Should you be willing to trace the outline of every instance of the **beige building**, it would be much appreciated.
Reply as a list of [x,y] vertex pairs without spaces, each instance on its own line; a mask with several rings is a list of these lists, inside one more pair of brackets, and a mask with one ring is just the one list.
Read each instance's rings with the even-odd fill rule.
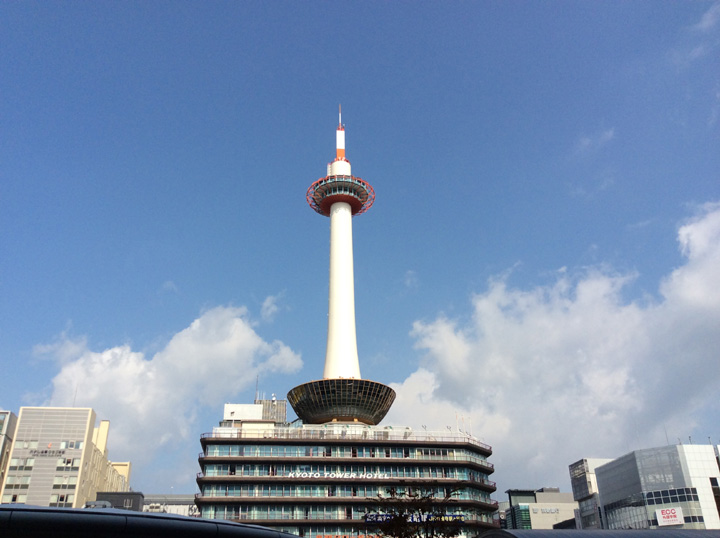
[[521,490],[517,489],[507,490],[509,501],[509,507],[506,511],[506,522],[507,528],[518,529],[553,529],[554,526],[575,518],[575,511],[578,507],[578,503],[574,501],[572,493],[561,493],[558,488],[550,488],[546,487],[536,490]]
[[107,445],[110,421],[100,421],[98,425],[94,409],[83,408],[23,407],[20,411],[6,475],[0,494],[2,503],[20,503],[40,506],[83,507],[86,502],[95,500],[98,491],[127,491],[129,487],[130,462],[117,463],[109,461]]

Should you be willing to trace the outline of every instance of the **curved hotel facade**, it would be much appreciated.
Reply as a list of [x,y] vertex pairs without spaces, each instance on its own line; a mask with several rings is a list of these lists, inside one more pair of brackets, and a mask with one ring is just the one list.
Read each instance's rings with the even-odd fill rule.
[[330,218],[330,273],[327,348],[323,379],[301,384],[288,392],[288,399],[299,419],[290,423],[286,419],[286,400],[258,400],[253,404],[226,404],[221,425],[202,436],[196,502],[202,517],[252,522],[305,537],[358,537],[375,534],[365,517],[375,498],[395,492],[431,493],[436,500],[450,499],[437,510],[463,522],[463,536],[470,536],[499,525],[495,517],[498,503],[490,498],[496,487],[489,477],[494,467],[487,460],[493,450],[465,432],[447,430],[436,432],[380,424],[396,398],[393,388],[361,377],[356,343],[352,238],[352,217],[366,212],[372,205],[376,194],[370,184],[352,175],[350,163],[345,157],[345,132],[341,120],[336,133],[336,159],[328,165],[327,175],[310,185],[305,198],[313,210]]
[[[492,454],[492,448],[461,432],[415,431],[409,428],[345,423],[330,423],[319,425],[301,425],[259,420],[264,402],[243,406],[227,404],[223,423],[201,438],[202,450],[199,459],[202,472],[197,476],[200,489],[196,501],[202,517],[255,523],[305,537],[363,536],[374,532],[366,527],[364,519],[369,499],[391,490],[433,492],[438,499],[452,495],[451,512],[462,517],[466,535],[474,535],[483,530],[498,526],[493,520],[498,503],[490,498],[496,484],[488,479],[494,468],[487,458]],[[274,405],[284,408],[285,401],[274,401]],[[245,414],[232,410],[243,407]]]

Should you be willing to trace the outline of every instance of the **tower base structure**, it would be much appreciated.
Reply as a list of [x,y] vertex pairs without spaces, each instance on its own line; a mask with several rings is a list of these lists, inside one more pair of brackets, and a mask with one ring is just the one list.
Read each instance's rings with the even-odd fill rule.
[[385,385],[374,381],[359,379],[348,379],[340,378],[312,381],[295,387],[287,394],[288,400],[299,418],[306,424],[322,424],[332,422],[357,422],[369,425],[376,425],[380,423],[389,410],[396,396],[395,390]]

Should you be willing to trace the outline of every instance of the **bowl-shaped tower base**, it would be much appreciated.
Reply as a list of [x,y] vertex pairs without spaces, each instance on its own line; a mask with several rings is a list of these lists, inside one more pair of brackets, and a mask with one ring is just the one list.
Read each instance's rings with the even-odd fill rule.
[[396,394],[392,388],[377,382],[361,379],[325,379],[306,383],[293,388],[288,394],[287,398],[298,417],[306,424],[321,424],[331,422],[359,422],[371,425],[376,425],[383,419],[389,410],[395,398]]

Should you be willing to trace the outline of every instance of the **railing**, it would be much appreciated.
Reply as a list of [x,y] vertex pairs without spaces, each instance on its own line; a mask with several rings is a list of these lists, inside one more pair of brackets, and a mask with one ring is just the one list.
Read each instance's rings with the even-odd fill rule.
[[376,461],[386,461],[389,463],[393,463],[397,461],[408,461],[447,462],[472,463],[478,464],[489,469],[494,470],[494,465],[486,460],[478,457],[466,456],[462,454],[450,455],[430,455],[418,454],[407,456],[396,455],[386,456],[383,452],[379,451],[376,455],[372,456],[353,456],[346,454],[339,454],[328,456],[325,453],[309,454],[277,454],[257,452],[250,454],[226,454],[198,452],[198,459],[209,458],[242,458],[247,459],[268,458],[270,459],[305,458],[316,460],[339,459],[351,459],[355,461],[371,462]]
[[261,430],[237,428],[216,428],[211,432],[202,434],[200,439],[286,439],[309,440],[357,440],[364,441],[375,440],[382,441],[387,440],[416,442],[467,443],[491,452],[493,447],[479,441],[474,437],[464,432],[447,430],[441,431],[417,431],[410,429],[395,429],[391,427],[361,426],[351,425],[333,425],[293,427],[273,427]]
[[[337,501],[351,501],[355,502],[360,501],[367,500],[368,497],[353,495],[347,495],[337,494],[331,497],[326,494],[323,488],[314,492],[296,491],[289,494],[280,493],[263,495],[254,493],[249,490],[242,491],[221,489],[215,491],[211,490],[194,494],[195,499],[200,499],[211,500],[216,499],[220,500],[229,498],[236,499],[242,499],[246,502],[258,500],[280,502],[287,500],[304,500],[314,502],[331,499]],[[453,497],[453,501],[480,503],[485,505],[497,507],[499,505],[498,501],[490,498],[470,497],[457,496],[459,497]]]

